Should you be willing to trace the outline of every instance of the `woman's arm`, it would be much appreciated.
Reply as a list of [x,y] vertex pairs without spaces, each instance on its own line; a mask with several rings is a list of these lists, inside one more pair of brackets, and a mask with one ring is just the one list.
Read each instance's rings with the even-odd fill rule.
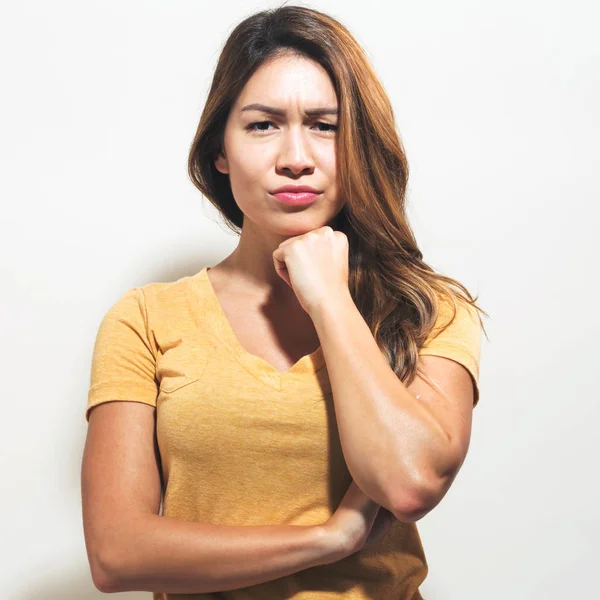
[[123,531],[120,543],[114,546],[112,555],[106,557],[102,568],[104,584],[100,586],[104,592],[147,591],[187,594],[231,590],[270,581],[314,566],[334,562],[343,558],[334,540],[319,526],[270,525],[262,526],[225,526],[183,521],[160,515],[148,515],[134,521]]
[[336,531],[321,524],[313,526],[287,525],[239,526],[185,521],[160,514],[161,482],[155,438],[155,409],[141,402],[112,401],[100,404],[91,410],[82,464],[82,498],[84,533],[93,581],[98,589],[105,592],[136,591],[152,591],[178,593],[197,593],[231,590],[269,581],[317,565],[337,561],[345,556]]

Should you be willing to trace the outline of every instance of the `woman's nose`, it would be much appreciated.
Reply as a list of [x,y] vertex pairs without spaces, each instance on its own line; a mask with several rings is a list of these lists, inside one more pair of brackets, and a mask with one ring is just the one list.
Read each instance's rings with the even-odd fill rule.
[[305,138],[303,131],[292,131],[290,130],[283,135],[279,154],[277,162],[277,170],[289,170],[295,173],[300,173],[306,170],[310,170],[314,169],[314,161],[311,154],[308,142]]

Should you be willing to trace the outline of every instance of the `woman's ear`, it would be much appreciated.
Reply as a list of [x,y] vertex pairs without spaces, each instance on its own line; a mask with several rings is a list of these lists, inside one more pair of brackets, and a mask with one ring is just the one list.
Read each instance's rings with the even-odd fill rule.
[[219,172],[225,174],[229,174],[228,166],[228,162],[223,150],[220,150],[215,160],[215,166]]

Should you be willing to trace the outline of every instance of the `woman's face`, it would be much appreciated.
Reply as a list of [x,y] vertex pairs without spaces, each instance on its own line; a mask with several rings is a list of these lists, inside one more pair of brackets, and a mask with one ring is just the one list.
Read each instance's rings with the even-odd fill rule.
[[[247,82],[229,114],[224,133],[225,156],[220,156],[214,161],[218,170],[229,175],[233,195],[244,216],[244,226],[248,220],[279,235],[294,236],[324,226],[336,216],[343,206],[343,201],[339,199],[336,183],[336,133],[338,118],[336,114],[321,114],[307,115],[305,111],[338,108],[335,91],[327,73],[319,64],[303,57],[283,56],[262,65]],[[279,202],[272,192],[278,188],[289,184],[310,186],[321,192],[313,203],[305,206],[291,206]],[[276,108],[279,114],[270,113],[265,107]],[[262,109],[248,106],[254,104],[264,105]]]

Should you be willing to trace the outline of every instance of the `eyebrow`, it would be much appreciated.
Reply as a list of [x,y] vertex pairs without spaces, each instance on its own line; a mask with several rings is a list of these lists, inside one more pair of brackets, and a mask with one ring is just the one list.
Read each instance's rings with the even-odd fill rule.
[[[240,109],[244,111],[254,110],[279,116],[285,116],[286,111],[282,109],[271,107],[258,103],[252,103],[254,104],[249,104]],[[308,116],[317,116],[327,114],[338,115],[338,108],[327,108],[323,107],[321,108],[307,109],[304,113]]]

